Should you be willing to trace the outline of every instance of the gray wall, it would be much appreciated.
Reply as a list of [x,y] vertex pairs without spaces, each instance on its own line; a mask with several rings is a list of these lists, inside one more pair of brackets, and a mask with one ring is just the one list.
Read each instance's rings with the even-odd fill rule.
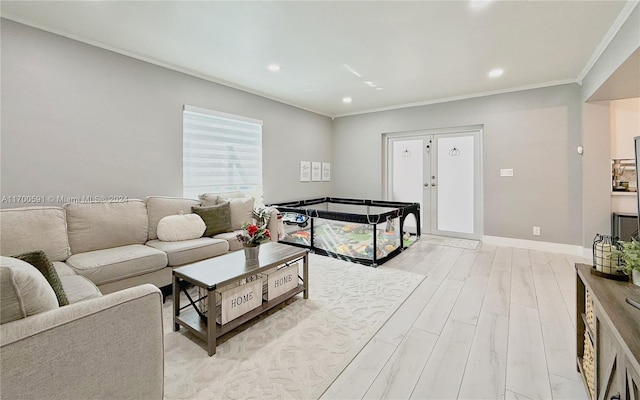
[[[334,122],[333,159],[332,173],[334,177],[334,196],[382,198],[382,134],[387,133],[480,124],[484,126],[483,155],[484,199],[484,235],[543,241],[576,245],[582,244],[582,161],[576,150],[581,140],[581,114],[580,87],[576,84],[565,85],[459,101],[337,118]],[[501,178],[498,171],[502,168],[514,168],[514,178]],[[533,225],[541,227],[542,236],[532,236]]]
[[[182,196],[182,106],[186,104],[263,120],[264,196],[266,202],[330,195],[331,182],[299,183],[299,160],[331,161],[331,119],[258,96],[200,79],[3,19],[1,26],[1,142],[1,176],[3,196],[35,195],[54,196],[119,195],[140,198],[150,195]],[[19,206],[5,200],[1,207]]]

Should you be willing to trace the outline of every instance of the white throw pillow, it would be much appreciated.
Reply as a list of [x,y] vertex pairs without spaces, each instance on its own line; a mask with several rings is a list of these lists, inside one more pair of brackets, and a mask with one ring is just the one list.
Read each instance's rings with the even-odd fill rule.
[[253,217],[254,197],[247,197],[245,198],[219,198],[219,201],[228,201],[230,204],[231,227],[234,231],[242,229],[243,223],[253,223]]
[[0,257],[0,324],[20,319],[59,307],[57,298],[53,289],[42,273],[33,266],[24,261],[9,257]]
[[157,235],[159,240],[172,242],[173,241],[178,241],[194,239],[201,237],[206,230],[206,226],[202,218],[196,214],[186,214],[182,215],[172,215],[164,217],[158,222],[157,229]]

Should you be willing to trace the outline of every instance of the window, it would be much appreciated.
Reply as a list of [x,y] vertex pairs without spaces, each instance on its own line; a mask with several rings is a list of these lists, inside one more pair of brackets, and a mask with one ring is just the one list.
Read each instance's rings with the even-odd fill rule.
[[216,193],[234,191],[250,192],[257,200],[262,198],[262,121],[208,110],[185,105],[183,113],[183,196],[196,199],[199,194],[210,192]]

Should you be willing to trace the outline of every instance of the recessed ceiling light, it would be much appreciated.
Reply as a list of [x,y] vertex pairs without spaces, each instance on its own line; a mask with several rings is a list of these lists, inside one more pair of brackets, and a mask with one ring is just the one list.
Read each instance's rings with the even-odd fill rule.
[[352,102],[352,98],[350,97],[344,97],[342,100],[342,102],[347,104]]
[[369,81],[364,81],[364,83],[370,87],[374,87],[376,86],[373,82]]
[[498,68],[490,71],[489,70],[488,76],[492,78],[494,78],[502,76],[504,72],[504,70],[500,68]]
[[267,66],[267,69],[274,72],[278,71],[282,68],[278,65],[276,64],[271,64]]
[[377,87],[374,89],[379,91],[384,89],[381,87]]

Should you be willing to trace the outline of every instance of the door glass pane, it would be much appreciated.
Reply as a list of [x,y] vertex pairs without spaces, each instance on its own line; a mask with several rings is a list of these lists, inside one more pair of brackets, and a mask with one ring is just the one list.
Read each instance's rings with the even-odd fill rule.
[[459,137],[449,137],[437,138],[437,230],[442,231],[474,234],[474,136],[461,136]]
[[[423,214],[424,207],[423,200],[423,183],[425,182],[423,174],[423,152],[422,154],[423,142],[422,138],[412,140],[399,140],[393,141],[392,149],[393,153],[392,174],[392,196],[391,200],[407,202],[420,202],[421,221],[424,221]],[[415,228],[415,219],[408,219],[405,228]]]

